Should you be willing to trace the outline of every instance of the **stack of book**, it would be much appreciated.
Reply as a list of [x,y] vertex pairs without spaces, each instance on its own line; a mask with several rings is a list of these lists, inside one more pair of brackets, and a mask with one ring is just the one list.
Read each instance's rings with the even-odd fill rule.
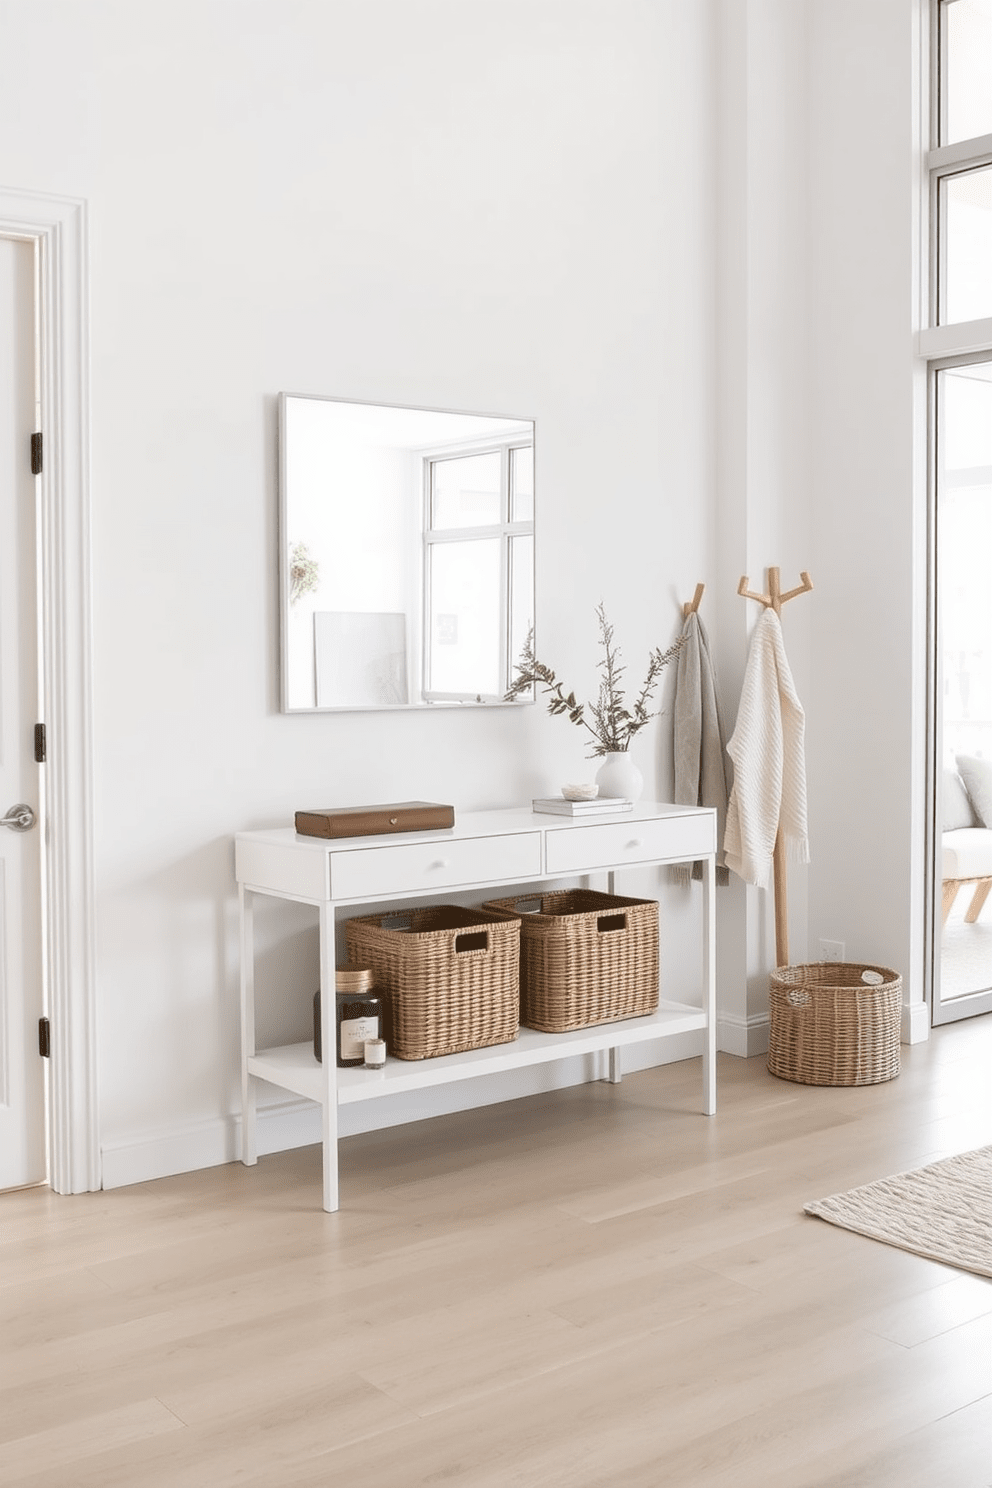
[[570,800],[563,797],[532,800],[533,812],[556,814],[574,817],[596,816],[617,813],[632,810],[633,802],[624,798],[597,797],[589,800]]

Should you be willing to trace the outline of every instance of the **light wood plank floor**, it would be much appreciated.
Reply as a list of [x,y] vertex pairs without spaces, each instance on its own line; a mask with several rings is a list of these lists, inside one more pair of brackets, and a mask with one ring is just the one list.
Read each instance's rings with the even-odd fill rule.
[[0,1483],[38,1488],[344,1488],[416,1488],[427,1483],[492,1488],[661,1488],[826,1488],[985,1488],[992,1483],[992,1283],[852,1235],[801,1214],[803,1201],[992,1141],[992,1017],[937,1030],[929,1043],[904,1050],[904,1073],[890,1084],[858,1090],[811,1090],[769,1077],[762,1060],[720,1059],[718,1117],[700,1116],[698,1060],[559,1093],[349,1139],[343,1146],[343,1212],[321,1213],[319,1149],[312,1148],[98,1195],[60,1198],[40,1189],[0,1196]]

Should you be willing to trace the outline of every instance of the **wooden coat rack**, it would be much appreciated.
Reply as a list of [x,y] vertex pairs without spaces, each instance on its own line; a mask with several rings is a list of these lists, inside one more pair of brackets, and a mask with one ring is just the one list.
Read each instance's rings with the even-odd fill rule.
[[[773,875],[775,910],[776,966],[784,966],[789,964],[788,929],[787,877],[785,845],[780,827],[776,836],[773,859]],[[741,597],[751,599],[774,611],[780,617],[783,604],[813,589],[813,584],[807,571],[800,571],[801,585],[784,593],[780,590],[780,568],[772,567],[768,569],[768,594],[751,592],[748,587],[749,579],[747,575],[742,576],[737,591]],[[697,596],[702,587],[697,585]]]

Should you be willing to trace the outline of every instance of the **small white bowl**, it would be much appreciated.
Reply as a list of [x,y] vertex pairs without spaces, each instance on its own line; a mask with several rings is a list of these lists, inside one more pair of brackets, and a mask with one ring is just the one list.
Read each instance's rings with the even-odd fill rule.
[[566,800],[579,801],[593,800],[598,794],[599,786],[595,783],[573,783],[561,786],[561,794]]

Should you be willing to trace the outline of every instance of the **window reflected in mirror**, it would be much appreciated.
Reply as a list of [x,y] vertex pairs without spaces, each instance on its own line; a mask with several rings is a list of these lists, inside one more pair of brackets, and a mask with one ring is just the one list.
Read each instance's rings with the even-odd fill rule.
[[515,662],[534,623],[534,423],[530,420],[364,404],[312,396],[281,394],[280,401],[282,704],[284,711],[355,709],[503,703]]

